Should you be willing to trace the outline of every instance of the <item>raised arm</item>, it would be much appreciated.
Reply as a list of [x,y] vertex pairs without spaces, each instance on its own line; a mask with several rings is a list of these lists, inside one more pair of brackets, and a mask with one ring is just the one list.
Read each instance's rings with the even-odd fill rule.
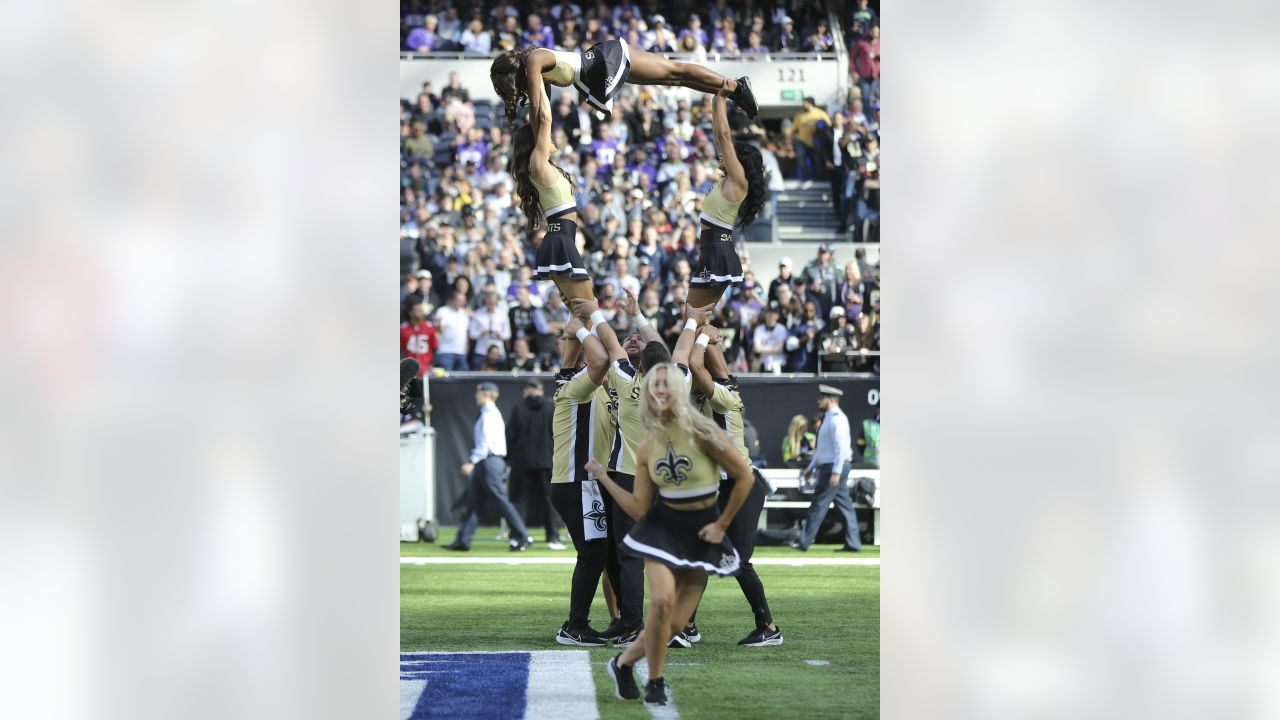
[[705,358],[710,340],[709,330],[714,330],[714,326],[704,325],[699,330],[699,335],[691,352],[689,364],[692,375],[692,391],[700,395],[709,397],[714,391],[712,375],[705,365]]
[[608,324],[596,301],[579,298],[570,299],[570,305],[575,316],[585,327],[589,327],[591,332],[596,335],[603,345],[609,363],[618,360],[626,359],[627,355],[617,339],[616,335]]
[[736,155],[727,116],[726,102],[723,96],[717,95],[713,102],[713,125],[714,143],[721,160],[721,165],[725,172],[725,179],[721,191],[728,200],[737,202],[745,198],[748,190],[748,185],[745,170]]
[[638,303],[632,291],[628,288],[624,288],[625,297],[619,302],[619,306],[631,319],[632,325],[646,342],[662,342],[661,336],[648,320],[641,315]]
[[551,51],[539,48],[530,53],[526,60],[526,81],[528,89],[530,113],[530,121],[533,127],[535,141],[534,156],[539,159],[546,160],[554,148],[551,139],[551,108],[542,73],[555,67],[555,56]]
[[712,326],[708,326],[715,332],[705,353],[704,364],[712,379],[727,378],[730,374],[728,366],[723,353],[723,346],[719,338],[718,330]]
[[[691,353],[697,337],[697,328],[706,324],[714,307],[714,303],[701,308],[686,307],[686,314],[687,319],[684,330],[682,331],[672,352],[672,362],[678,365],[688,365]],[[689,320],[693,320],[693,327],[689,326]]]

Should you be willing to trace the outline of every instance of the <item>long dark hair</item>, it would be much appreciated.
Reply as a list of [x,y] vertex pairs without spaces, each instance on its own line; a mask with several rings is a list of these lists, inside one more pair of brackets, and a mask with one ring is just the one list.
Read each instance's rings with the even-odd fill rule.
[[506,117],[513,125],[517,119],[518,107],[528,105],[530,101],[525,74],[527,57],[536,47],[527,47],[508,51],[496,57],[491,66],[491,80],[494,90],[504,103]]
[[[544,216],[539,200],[537,189],[532,181],[529,169],[531,154],[536,142],[531,124],[526,123],[518,128],[514,134],[510,173],[515,183],[516,191],[520,198],[520,207],[525,215],[528,232],[533,232]],[[576,191],[576,185],[568,173],[553,162],[548,160],[548,164],[560,173]]]
[[740,163],[743,167],[748,185],[748,192],[740,207],[737,224],[744,230],[754,221],[765,205],[768,194],[769,174],[765,172],[761,153],[757,147],[743,141],[734,141],[734,150]]

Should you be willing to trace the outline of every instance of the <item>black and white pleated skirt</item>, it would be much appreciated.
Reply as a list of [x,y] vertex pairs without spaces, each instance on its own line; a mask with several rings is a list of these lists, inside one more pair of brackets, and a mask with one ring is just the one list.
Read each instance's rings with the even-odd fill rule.
[[715,522],[721,515],[717,505],[698,510],[676,510],[660,499],[623,539],[623,543],[633,554],[662,563],[673,568],[696,568],[722,576],[734,575],[740,567],[740,556],[726,535],[718,544],[712,544],[698,538],[698,531],[706,525]]
[[690,287],[699,287],[721,288],[733,285],[740,285],[743,281],[743,271],[740,258],[732,240],[732,231],[704,225],[699,242],[698,260],[690,279]]
[[629,78],[630,66],[629,50],[625,40],[616,39],[597,44],[582,53],[582,66],[575,84],[580,92],[582,100],[606,115],[611,115],[614,98]]
[[576,280],[590,279],[590,275],[586,270],[582,259],[576,248],[576,222],[559,219],[548,219],[549,228],[536,252],[534,279],[539,280],[551,279],[556,276],[567,277]]

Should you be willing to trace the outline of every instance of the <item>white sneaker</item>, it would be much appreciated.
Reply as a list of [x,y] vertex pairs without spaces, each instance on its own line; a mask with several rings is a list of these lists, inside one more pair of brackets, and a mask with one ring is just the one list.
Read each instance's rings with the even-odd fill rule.
[[568,548],[563,542],[552,541],[547,543],[548,549],[553,550],[564,550]]

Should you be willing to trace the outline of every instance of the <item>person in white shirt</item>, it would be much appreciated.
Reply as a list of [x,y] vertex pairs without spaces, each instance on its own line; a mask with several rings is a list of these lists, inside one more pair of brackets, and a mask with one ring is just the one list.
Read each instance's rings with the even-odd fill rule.
[[757,356],[760,366],[760,372],[780,372],[786,361],[786,352],[785,345],[788,334],[787,328],[779,323],[780,309],[775,302],[770,304],[765,311],[765,322],[755,328],[752,339],[753,343],[752,347]]
[[505,472],[505,457],[507,453],[505,426],[501,413],[495,405],[500,391],[495,383],[485,382],[477,386],[475,400],[480,409],[480,415],[475,423],[473,431],[474,444],[467,461],[461,467],[462,473],[470,476],[470,485],[467,498],[467,511],[460,525],[454,542],[443,547],[449,550],[468,551],[479,523],[479,513],[486,496],[492,496],[497,503],[499,511],[511,529],[510,551],[526,551],[534,541],[529,535],[519,513],[509,499],[503,483]]
[[614,285],[614,297],[620,297],[628,290],[632,295],[639,295],[641,291],[640,281],[630,273],[629,260],[625,258],[618,258],[615,262],[615,270],[614,275],[605,279],[603,284]]
[[466,295],[460,291],[456,291],[450,297],[449,304],[438,309],[435,314],[435,322],[438,332],[440,346],[434,362],[434,366],[447,371],[461,371],[469,369],[467,355],[468,333],[471,319],[470,312],[466,307]]
[[498,297],[496,293],[486,292],[483,297],[483,306],[475,312],[470,321],[469,336],[474,342],[472,364],[473,368],[480,368],[490,347],[495,346],[499,348],[500,357],[506,358],[505,343],[510,340],[512,334],[508,316],[504,310],[498,307]]
[[491,49],[491,35],[484,27],[483,22],[477,17],[471,21],[466,30],[462,32],[459,40],[465,52],[489,54]]
[[802,479],[816,472],[817,488],[808,512],[801,538],[790,546],[805,552],[813,542],[832,502],[843,516],[845,530],[844,546],[836,551],[858,552],[861,548],[856,515],[847,483],[853,456],[851,433],[848,418],[839,407],[839,398],[844,394],[840,389],[826,385],[819,385],[818,407],[825,413],[817,438],[817,447],[809,464],[802,473]]

